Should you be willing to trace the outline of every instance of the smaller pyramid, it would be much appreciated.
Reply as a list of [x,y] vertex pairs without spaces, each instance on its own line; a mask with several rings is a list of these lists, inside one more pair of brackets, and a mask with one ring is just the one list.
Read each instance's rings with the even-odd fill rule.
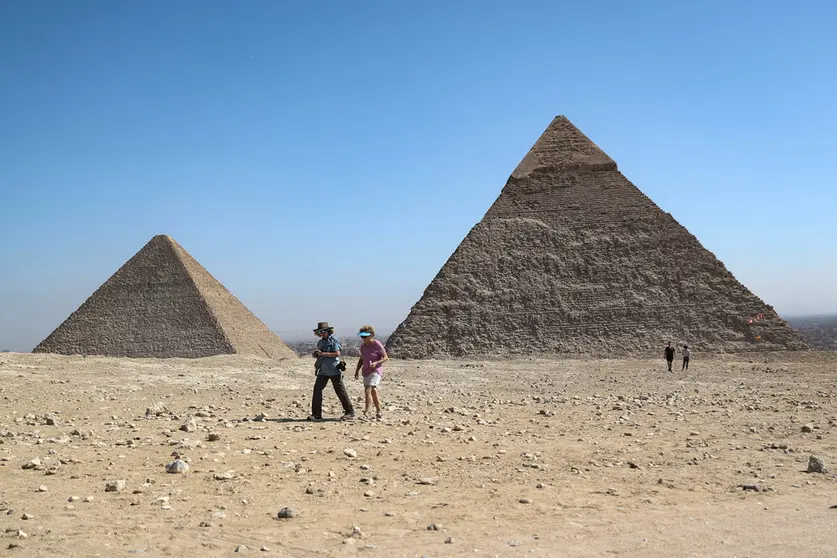
[[242,354],[281,359],[295,356],[290,349],[200,264],[169,236],[159,235],[153,238],[98,289],[54,331],[35,348],[32,352],[143,358],[197,358],[225,354]]

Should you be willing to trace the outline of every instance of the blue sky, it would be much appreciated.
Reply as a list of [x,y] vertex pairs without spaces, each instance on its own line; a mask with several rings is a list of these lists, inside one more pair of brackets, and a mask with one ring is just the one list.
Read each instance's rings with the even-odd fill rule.
[[351,328],[367,321],[386,331],[401,321],[449,255],[495,199],[511,171],[554,116],[563,113],[617,161],[626,176],[699,238],[742,282],[785,315],[837,311],[837,166],[837,32],[837,7],[832,2],[724,1],[591,1],[587,2],[399,1],[310,2],[193,0],[128,2],[44,0],[0,3],[0,301],[0,346],[29,351],[156,233],[170,234],[272,328],[285,335],[308,330],[320,319]]

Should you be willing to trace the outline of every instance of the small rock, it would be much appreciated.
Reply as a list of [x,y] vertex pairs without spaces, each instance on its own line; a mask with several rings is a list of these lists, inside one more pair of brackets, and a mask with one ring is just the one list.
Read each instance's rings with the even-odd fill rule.
[[541,489],[542,489],[546,486],[542,483],[540,482],[536,484],[536,488]]
[[305,493],[310,495],[315,493],[315,491],[314,487],[310,486],[308,486],[305,491]]
[[823,459],[821,457],[810,455],[808,465],[806,472],[809,473],[828,473],[828,470],[825,466]]
[[276,516],[280,519],[288,519],[297,517],[298,513],[296,509],[289,507],[285,507],[280,510]]
[[230,480],[235,478],[235,473],[231,471],[226,471],[228,472],[220,473],[215,473],[212,477],[216,480]]
[[85,497],[84,502],[88,503],[92,503],[94,500],[94,496],[90,495],[86,496],[88,497]]
[[763,491],[763,487],[759,484],[741,484],[743,485],[738,485],[745,491],[761,492]]
[[519,498],[519,503],[524,504],[529,504],[533,503],[533,500],[529,498],[521,498],[520,500]]
[[219,433],[214,432],[210,432],[207,436],[207,441],[212,442],[220,440],[221,436]]
[[153,416],[160,416],[169,413],[168,408],[160,400],[146,409],[145,413],[146,417]]
[[191,417],[185,421],[179,428],[182,431],[189,432],[189,433],[193,432],[197,430],[197,424],[194,418]]
[[239,545],[235,548],[235,552],[238,553],[243,553],[248,551],[249,549],[247,546],[243,545]]
[[22,469],[28,470],[29,469],[35,469],[40,467],[41,463],[40,459],[36,457],[36,458],[33,459],[22,465]]
[[445,544],[453,544],[453,540],[452,537],[447,537],[445,540]]
[[259,413],[256,417],[254,417],[253,421],[258,422],[264,422],[268,419],[268,415],[262,412],[263,413]]
[[108,481],[105,486],[105,492],[120,492],[125,489],[126,485],[126,480],[115,480],[113,481]]
[[22,530],[17,530],[16,533],[17,538],[22,539],[24,539],[28,537],[28,534]]
[[809,433],[813,432],[813,425],[809,423],[802,426],[801,431],[804,433]]
[[421,478],[418,480],[418,484],[423,485],[435,485],[437,481],[435,478],[425,477],[427,478]]
[[432,523],[427,526],[427,530],[429,530],[436,531],[441,530],[442,526],[441,524]]
[[344,455],[345,455],[350,458],[355,458],[357,457],[357,453],[354,449],[350,448],[347,448],[343,450]]
[[37,490],[39,492],[44,492],[48,491],[48,489],[46,485],[40,485]]
[[58,420],[56,416],[52,414],[48,414],[44,416],[44,418],[46,425],[55,426],[58,424]]
[[266,545],[262,545],[264,546],[261,546],[260,551],[264,552],[268,552],[271,550]]
[[179,459],[177,459],[172,462],[166,465],[165,468],[166,473],[173,474],[186,474],[189,470],[189,464]]
[[24,512],[21,516],[22,519],[25,520],[29,520],[34,519],[34,515],[30,514],[31,513]]
[[211,518],[217,520],[224,519],[226,518],[226,514],[223,510],[219,510],[217,511],[216,511],[211,514]]

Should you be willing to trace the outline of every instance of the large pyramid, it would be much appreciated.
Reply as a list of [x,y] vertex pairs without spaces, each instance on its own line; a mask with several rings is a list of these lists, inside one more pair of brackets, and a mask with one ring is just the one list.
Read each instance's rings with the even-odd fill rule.
[[292,351],[217,280],[169,236],[159,235],[153,238],[98,289],[48,337],[35,348],[34,352],[132,357],[176,357],[195,358],[223,354],[239,353],[274,358],[284,358],[294,356]]
[[615,162],[562,115],[554,120],[510,176],[499,197],[454,252],[386,343],[390,353],[401,358],[472,357],[515,355],[540,357],[560,353],[585,353],[603,356],[662,352],[665,342],[686,343],[700,351],[733,351],[807,348],[801,338],[766,304],[735,279],[723,264],[669,214],[664,212],[619,172]]

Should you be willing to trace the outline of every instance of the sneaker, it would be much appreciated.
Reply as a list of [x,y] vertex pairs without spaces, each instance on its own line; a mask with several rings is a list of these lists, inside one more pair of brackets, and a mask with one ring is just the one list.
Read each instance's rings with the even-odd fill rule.
[[381,413],[377,413],[376,416],[376,420],[381,421],[383,420],[383,415]]
[[356,418],[354,413],[347,413],[342,416],[340,420],[345,421],[355,420],[355,418]]
[[321,421],[323,420],[321,416],[319,417],[313,415],[309,415],[306,420],[309,421]]

